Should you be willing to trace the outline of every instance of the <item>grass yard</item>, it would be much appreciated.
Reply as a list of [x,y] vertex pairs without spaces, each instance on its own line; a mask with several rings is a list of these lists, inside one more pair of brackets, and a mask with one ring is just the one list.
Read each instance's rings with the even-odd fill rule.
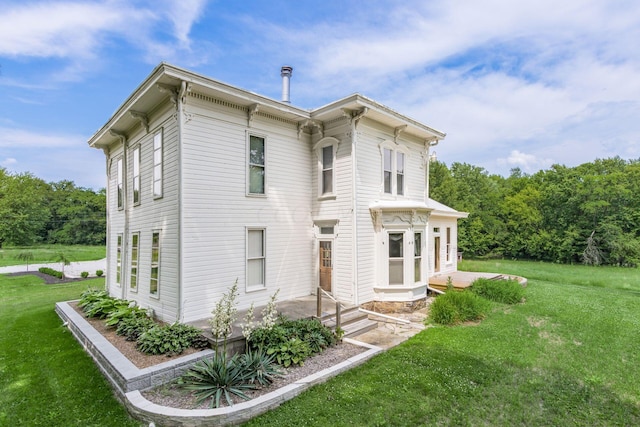
[[45,285],[42,280],[33,276],[11,277],[0,275],[0,426],[140,426],[138,422],[132,420],[114,396],[106,381],[92,360],[63,325],[54,311],[54,302],[79,298],[81,292],[89,286],[104,287],[104,278],[66,284]]
[[[61,253],[72,262],[83,261],[99,260],[106,257],[106,250],[105,246],[62,245],[42,245],[31,247],[5,247],[0,250],[0,267],[6,266],[43,263],[58,262],[58,258]],[[22,259],[20,255],[31,253],[34,258],[26,260]]]
[[275,410],[249,422],[250,426],[346,425],[353,426],[405,426],[428,425],[501,426],[525,425],[530,426],[568,425],[601,426],[640,426],[640,269],[598,268],[509,261],[465,261],[461,267],[468,270],[510,273],[527,277],[526,303],[512,306],[494,304],[492,311],[480,325],[430,328],[358,368],[314,388]]

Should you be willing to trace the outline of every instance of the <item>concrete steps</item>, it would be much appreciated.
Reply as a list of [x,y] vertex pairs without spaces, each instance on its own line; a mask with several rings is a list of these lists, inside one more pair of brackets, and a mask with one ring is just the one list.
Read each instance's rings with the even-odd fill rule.
[[[358,306],[351,306],[353,307],[342,308],[340,316],[340,326],[344,333],[344,337],[353,337],[364,333],[376,328],[378,326],[377,322],[370,320],[367,314],[359,311]],[[329,314],[324,314],[320,319],[323,324],[333,330],[336,328],[336,313],[331,313]]]

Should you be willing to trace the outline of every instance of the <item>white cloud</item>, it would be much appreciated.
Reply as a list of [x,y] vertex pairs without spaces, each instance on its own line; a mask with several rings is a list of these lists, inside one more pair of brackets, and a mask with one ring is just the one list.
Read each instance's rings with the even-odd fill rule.
[[[192,52],[192,42],[189,35],[192,26],[202,14],[207,0],[197,0],[149,2],[129,2],[125,0],[104,0],[92,2],[71,1],[27,3],[13,6],[0,12],[0,56],[20,58],[51,59],[62,60],[62,64],[52,75],[54,81],[77,81],[89,72],[101,66],[105,60],[104,56],[111,46],[121,44],[123,40],[130,49],[144,52],[143,56],[154,65],[161,60],[174,59],[182,56],[188,58],[186,62],[193,64],[207,57],[201,49]],[[4,81],[5,85],[20,86],[20,81],[10,82]]]
[[0,160],[0,165],[3,167],[10,167],[16,164],[17,162],[18,161],[14,158],[8,157],[1,161]]
[[25,148],[44,147],[48,148],[61,147],[77,147],[81,144],[86,144],[87,137],[76,135],[70,135],[46,133],[40,133],[17,128],[0,127],[0,148]]

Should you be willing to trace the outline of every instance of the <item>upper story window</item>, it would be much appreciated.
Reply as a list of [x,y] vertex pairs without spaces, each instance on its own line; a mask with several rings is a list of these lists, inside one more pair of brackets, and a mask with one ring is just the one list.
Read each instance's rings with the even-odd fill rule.
[[398,150],[389,148],[383,148],[383,189],[385,194],[396,195],[405,195],[405,167],[406,157],[404,153]]
[[335,138],[331,137],[327,137],[320,140],[314,147],[318,160],[318,196],[322,198],[331,197],[335,197],[336,189],[336,171],[335,173],[337,145],[339,141]]
[[322,195],[333,193],[334,162],[333,146],[327,146],[322,148]]
[[249,135],[248,175],[248,193],[261,195],[265,194],[265,180],[266,176],[265,159],[265,138],[253,135]]
[[118,209],[122,209],[124,205],[124,198],[123,177],[124,172],[123,169],[123,162],[122,158],[117,160],[117,205]]
[[133,181],[132,185],[133,189],[133,201],[134,205],[139,204],[140,202],[140,186],[141,182],[140,175],[140,145],[134,149],[133,154]]
[[159,132],[154,135],[153,144],[153,193],[155,198],[162,197],[163,193],[163,133],[161,129]]

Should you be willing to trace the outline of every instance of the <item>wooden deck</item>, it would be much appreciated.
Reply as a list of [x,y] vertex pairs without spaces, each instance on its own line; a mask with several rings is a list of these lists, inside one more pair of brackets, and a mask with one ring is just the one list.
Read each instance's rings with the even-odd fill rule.
[[440,274],[429,278],[429,287],[446,292],[448,278],[451,278],[455,290],[463,290],[469,287],[473,281],[479,278],[486,278],[492,280],[496,280],[502,278],[503,274],[495,273],[469,272],[460,271]]

